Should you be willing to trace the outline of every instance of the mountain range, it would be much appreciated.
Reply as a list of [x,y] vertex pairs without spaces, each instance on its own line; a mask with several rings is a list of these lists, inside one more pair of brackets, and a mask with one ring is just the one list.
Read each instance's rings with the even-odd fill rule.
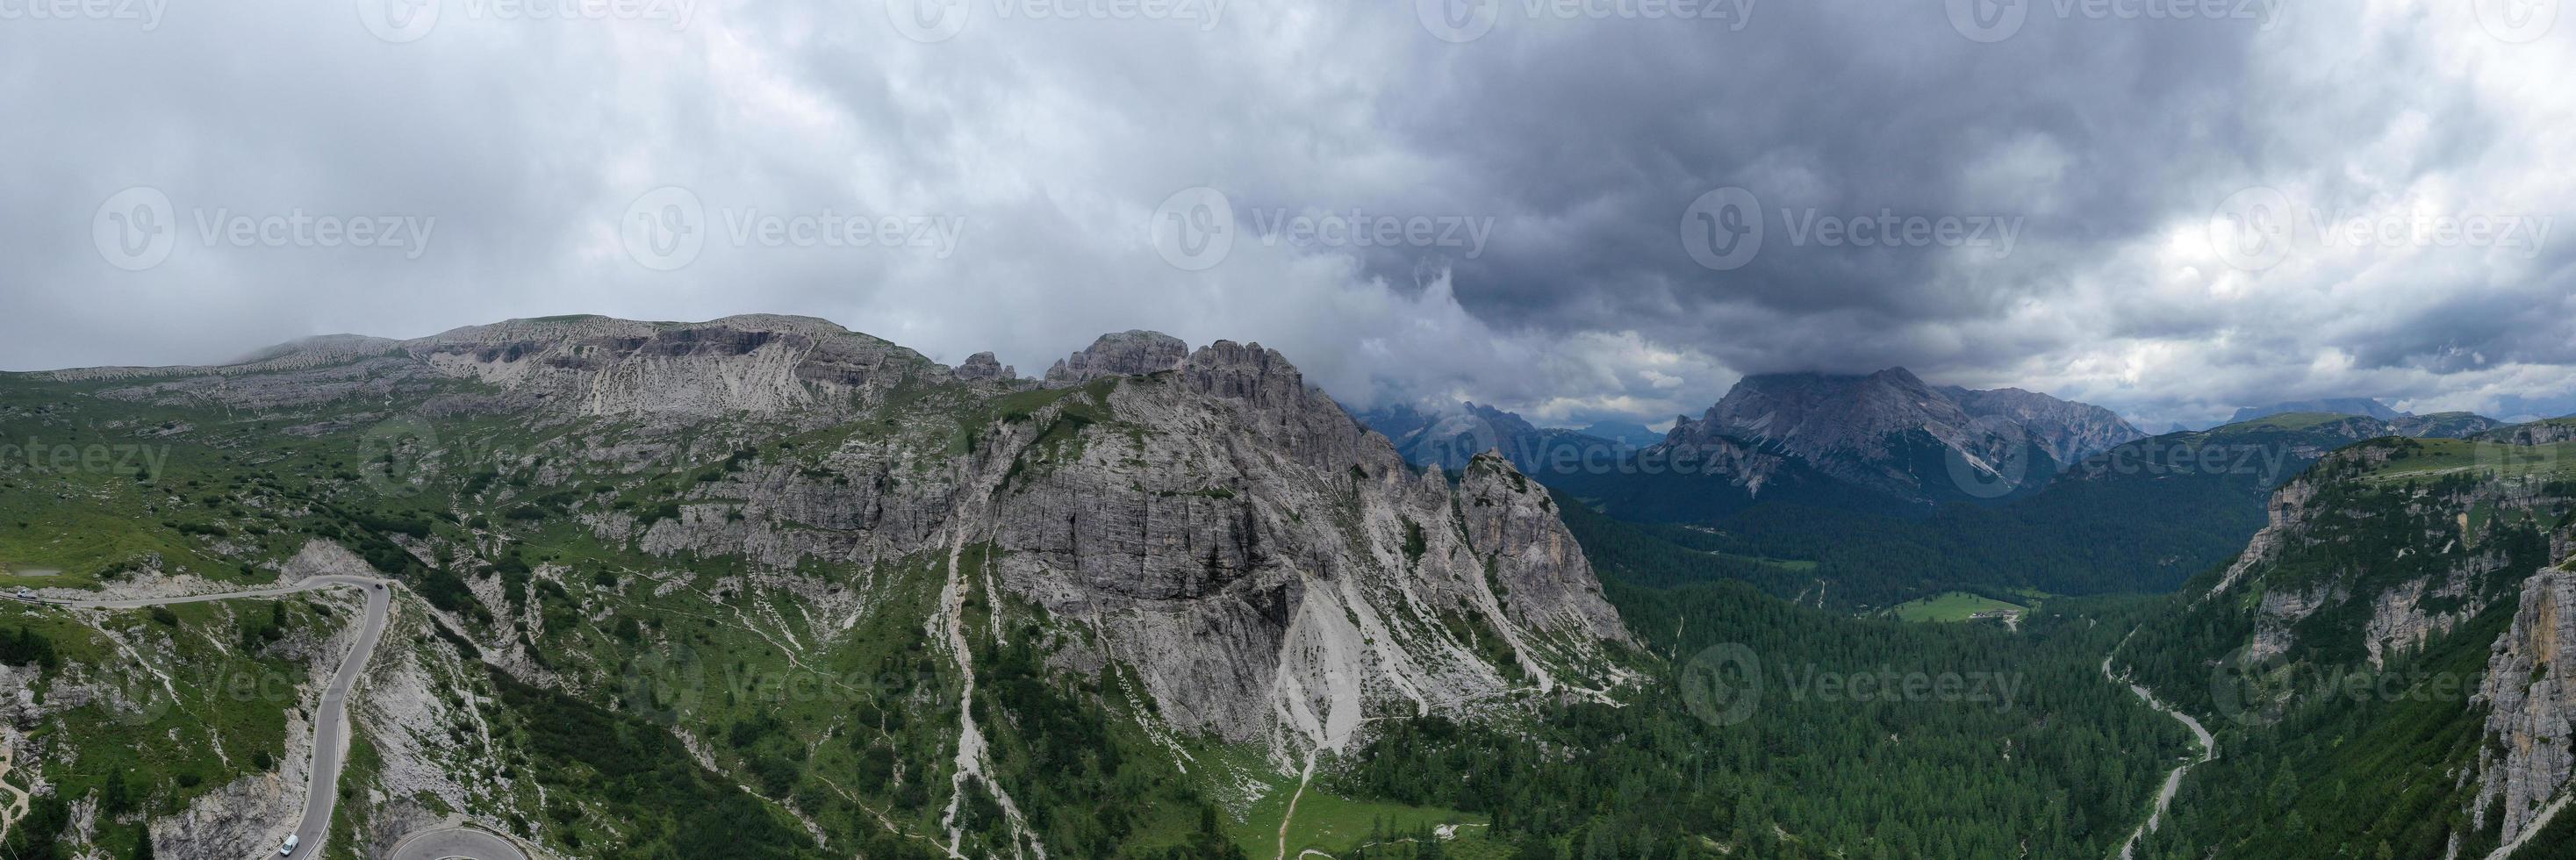
[[1030,379],[981,352],[954,366],[820,319],[757,315],[683,324],[580,316],[508,321],[413,339],[314,337],[216,367],[106,367],[1,376],[0,583],[24,602],[0,613],[0,795],[0,851],[14,857],[271,855],[314,797],[341,799],[303,843],[314,856],[389,856],[460,824],[536,856],[1293,858],[1864,857],[2560,856],[2576,839],[2568,601],[2576,595],[2576,418],[2508,426],[2476,416],[2280,411],[2210,429],[2145,436],[2105,409],[2024,391],[1931,386],[1908,372],[1756,375],[1662,435],[1629,424],[1547,429],[1485,404],[1390,406],[1353,416],[1271,348],[1134,331],[1106,334]]

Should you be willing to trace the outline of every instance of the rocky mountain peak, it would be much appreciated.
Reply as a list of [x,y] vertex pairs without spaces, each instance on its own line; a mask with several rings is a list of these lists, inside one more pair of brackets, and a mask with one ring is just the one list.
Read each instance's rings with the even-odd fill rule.
[[[1929,500],[1950,496],[1953,477],[2002,476],[2006,486],[2031,486],[2051,469],[2144,436],[2108,409],[2017,389],[1978,391],[1952,386],[1932,387],[1906,368],[1894,367],[1863,375],[1792,373],[1747,376],[1699,420],[1677,423],[1673,440],[1697,443],[1724,437],[1760,444],[1802,458],[1831,476],[1906,498]],[[2035,449],[2055,463],[2037,466],[2024,462]],[[1995,484],[1992,480],[1977,480],[1978,491]]]
[[994,353],[987,351],[975,353],[953,371],[955,378],[966,381],[987,381],[1016,379],[1016,368],[1000,364]]
[[1191,352],[1187,343],[1169,335],[1150,331],[1132,330],[1126,332],[1101,335],[1092,345],[1061,360],[1048,370],[1044,381],[1051,387],[1076,385],[1105,376],[1147,375],[1180,368]]
[[2062,465],[2069,465],[2147,435],[2107,408],[2014,388],[1978,391],[1959,387],[1943,387],[1939,391],[1960,404],[1964,411],[1976,418],[2007,421],[2024,428],[2032,442],[2040,446]]

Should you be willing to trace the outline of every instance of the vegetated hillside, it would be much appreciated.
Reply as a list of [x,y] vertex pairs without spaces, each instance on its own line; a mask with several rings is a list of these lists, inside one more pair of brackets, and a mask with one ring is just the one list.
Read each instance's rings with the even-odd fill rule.
[[2335,453],[2272,496],[2267,526],[2231,565],[2196,578],[2119,656],[2145,683],[2217,732],[2220,760],[2191,772],[2168,826],[2146,842],[2145,857],[2484,857],[2500,846],[2524,842],[2519,857],[2567,856],[2567,825],[2542,822],[2568,791],[2566,694],[2575,689],[2560,667],[2558,607],[2576,594],[2576,574],[2561,569],[2576,555],[2576,444],[2531,445],[2444,439],[2377,439]]
[[[1036,380],[1009,379],[986,361],[951,370],[908,350],[816,320],[759,316],[681,325],[586,317],[516,321],[412,341],[316,340],[226,368],[104,369],[0,377],[0,430],[77,454],[0,466],[0,585],[135,590],[287,579],[296,558],[337,553],[405,583],[391,649],[372,664],[354,713],[363,750],[342,791],[386,801],[345,807],[344,848],[364,855],[451,811],[567,854],[707,856],[707,834],[730,834],[726,855],[1216,856],[1237,849],[1254,816],[1294,795],[1310,759],[1328,773],[1392,718],[1494,721],[1570,699],[1608,700],[1629,690],[1626,633],[1540,487],[1493,458],[1451,475],[1416,474],[1269,350],[1223,342],[1195,350],[1155,334],[1112,335]],[[68,792],[87,792],[71,754],[116,739],[69,724],[18,761]],[[209,843],[171,821],[235,819],[175,794],[151,808],[166,850],[190,856]],[[149,453],[132,468],[80,465],[90,447]],[[273,776],[222,772],[223,795]],[[123,819],[88,843],[123,850]],[[105,613],[93,628],[119,630],[136,614]]]
[[288,710],[315,707],[320,685],[346,647],[342,636],[361,609],[345,596],[321,593],[276,600],[191,604],[133,612],[41,612],[14,606],[0,607],[0,689],[12,693],[0,710],[17,747],[4,796],[45,782],[22,809],[6,809],[0,856],[23,858],[67,857],[83,844],[117,857],[132,857],[149,821],[167,821],[165,834],[184,834],[210,854],[253,856],[276,846],[217,824],[182,819],[187,810],[225,809],[236,815],[267,817],[263,825],[293,821],[302,789],[273,778],[289,745],[309,742],[311,727]]
[[2230,418],[2228,423],[2244,423],[2275,415],[2295,413],[2353,415],[2393,422],[2409,414],[2398,411],[2373,398],[2349,397],[2286,402],[2266,406],[2241,408]]

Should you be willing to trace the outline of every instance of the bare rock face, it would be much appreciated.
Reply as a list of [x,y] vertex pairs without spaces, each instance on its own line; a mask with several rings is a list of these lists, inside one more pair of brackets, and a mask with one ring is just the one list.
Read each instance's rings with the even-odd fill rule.
[[1674,440],[1698,443],[1717,438],[1743,440],[1795,456],[1833,477],[1904,498],[1926,501],[1947,497],[1950,478],[1936,465],[1931,476],[1923,473],[1924,459],[1999,478],[2011,485],[2040,482],[2051,467],[2025,463],[2035,449],[2062,466],[2144,435],[2106,409],[2015,389],[1985,391],[1929,386],[1904,368],[1891,368],[1867,375],[1773,374],[1746,377],[1700,419],[1676,424]]
[[2292,543],[2294,535],[2303,528],[2306,507],[2317,493],[2316,483],[2303,477],[2277,490],[2266,506],[2268,521],[2266,527],[2257,533],[2212,589],[2212,594],[2224,594],[2259,567],[2275,562]]
[[2544,445],[2576,441],[2576,416],[2497,428],[2475,437],[2491,441],[2522,445]]
[[936,366],[918,353],[811,318],[746,315],[700,324],[644,323],[593,317],[518,321],[462,329],[403,344],[403,350],[444,376],[470,378],[584,417],[658,415],[705,419],[730,414],[774,415],[786,413],[843,414],[851,402],[865,403],[903,380],[924,374]]
[[1017,379],[1015,368],[999,364],[994,353],[988,351],[974,354],[954,370],[954,377],[962,381],[989,381]]
[[[306,407],[361,398],[395,402],[424,399],[412,412],[437,417],[478,412],[534,412],[558,419],[603,417],[692,422],[726,415],[799,416],[818,421],[850,414],[906,380],[940,372],[938,366],[916,352],[812,318],[755,314],[702,323],[649,323],[593,316],[507,321],[401,342],[345,337],[310,339],[268,350],[251,363],[210,368],[102,369],[57,372],[55,377],[72,380],[148,378],[102,396],[148,403],[262,409]],[[443,390],[440,382],[468,379],[487,387],[472,394]]]
[[1049,386],[1058,387],[1078,384],[1106,376],[1145,375],[1177,369],[1190,354],[1187,344],[1173,337],[1156,332],[1133,330],[1123,333],[1103,335],[1091,346],[1057,362],[1047,373],[1045,380]]
[[2061,465],[2071,465],[2130,441],[2145,438],[2144,434],[2107,408],[2013,388],[1981,391],[1955,387],[1944,387],[1937,390],[1951,397],[1972,417],[2008,421],[2023,428],[2031,439]]
[[2519,610],[2508,633],[2496,643],[2478,699],[2490,707],[2486,731],[2496,742],[2481,757],[2486,771],[2472,812],[2480,814],[2500,796],[2503,840],[2510,844],[2535,822],[2543,803],[2566,788],[2576,768],[2576,729],[2570,726],[2576,715],[2576,658],[2568,649],[2576,647],[2576,572],[2544,571],[2525,581]]
[[1774,442],[1831,474],[1865,485],[1908,491],[1914,486],[1889,438],[1919,432],[1960,450],[1982,452],[1998,460],[2007,441],[1974,426],[1974,420],[1959,405],[1900,367],[1862,376],[1789,374],[1746,377],[1706,414],[1702,422],[1742,437]]

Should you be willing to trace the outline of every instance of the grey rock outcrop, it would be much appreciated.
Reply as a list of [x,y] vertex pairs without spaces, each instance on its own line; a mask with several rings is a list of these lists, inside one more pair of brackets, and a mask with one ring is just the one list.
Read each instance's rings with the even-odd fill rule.
[[1015,368],[999,364],[994,352],[976,352],[952,372],[955,377],[963,381],[987,381],[1017,379]]
[[1132,330],[1122,333],[1103,335],[1089,347],[1059,361],[1047,371],[1045,382],[1050,386],[1074,385],[1105,376],[1145,375],[1177,369],[1190,354],[1189,346],[1178,339],[1158,332]]
[[[1361,428],[1274,350],[1222,341],[1174,359],[1158,337],[1111,336],[1069,371],[1050,374],[1065,393],[1027,413],[975,425],[975,454],[958,459],[901,447],[843,448],[821,470],[765,468],[707,488],[709,496],[748,497],[739,520],[696,505],[648,528],[615,518],[596,521],[605,539],[637,538],[655,553],[741,554],[783,567],[803,558],[892,558],[936,552],[950,535],[990,548],[990,572],[1001,589],[1040,607],[1053,622],[1106,635],[1058,654],[1068,666],[1137,668],[1160,713],[1177,729],[1291,749],[1348,746],[1371,716],[1420,713],[1471,715],[1516,690],[1578,692],[1612,682],[1600,649],[1628,638],[1543,488],[1497,458],[1474,461],[1454,488],[1438,474],[1414,475],[1384,438]],[[1500,638],[1511,661],[1491,663],[1457,629]]]
[[2473,812],[2481,816],[2492,802],[2501,799],[2502,839],[2511,843],[2533,824],[2544,803],[2565,789],[2576,766],[2576,728],[2571,728],[2571,718],[2576,718],[2576,660],[2568,649],[2576,646],[2576,573],[2552,570],[2539,573],[2525,582],[2518,611],[2509,631],[2496,643],[2478,698],[2488,706],[2487,732],[2496,743],[2481,755],[2486,772]]
[[1748,376],[1698,420],[1679,423],[1670,438],[1692,444],[1708,444],[1721,437],[1746,441],[1799,458],[1828,475],[1901,498],[1925,501],[1952,496],[1946,474],[1924,475],[1918,466],[1922,457],[1949,458],[1965,472],[2007,477],[2016,485],[2029,478],[2025,452],[2042,441],[2009,414],[2012,396],[1996,398],[1994,412],[1984,417],[1972,414],[1949,394],[1929,386],[1903,367],[1866,375],[1782,374]]
[[2070,465],[2146,435],[2107,408],[2013,388],[1980,391],[1956,387],[1943,387],[1938,390],[1952,397],[1971,417],[2009,422],[2023,429],[2028,438],[2060,465]]
[[2508,426],[2492,430],[2474,437],[2482,440],[2521,445],[2546,445],[2576,441],[2576,416]]

